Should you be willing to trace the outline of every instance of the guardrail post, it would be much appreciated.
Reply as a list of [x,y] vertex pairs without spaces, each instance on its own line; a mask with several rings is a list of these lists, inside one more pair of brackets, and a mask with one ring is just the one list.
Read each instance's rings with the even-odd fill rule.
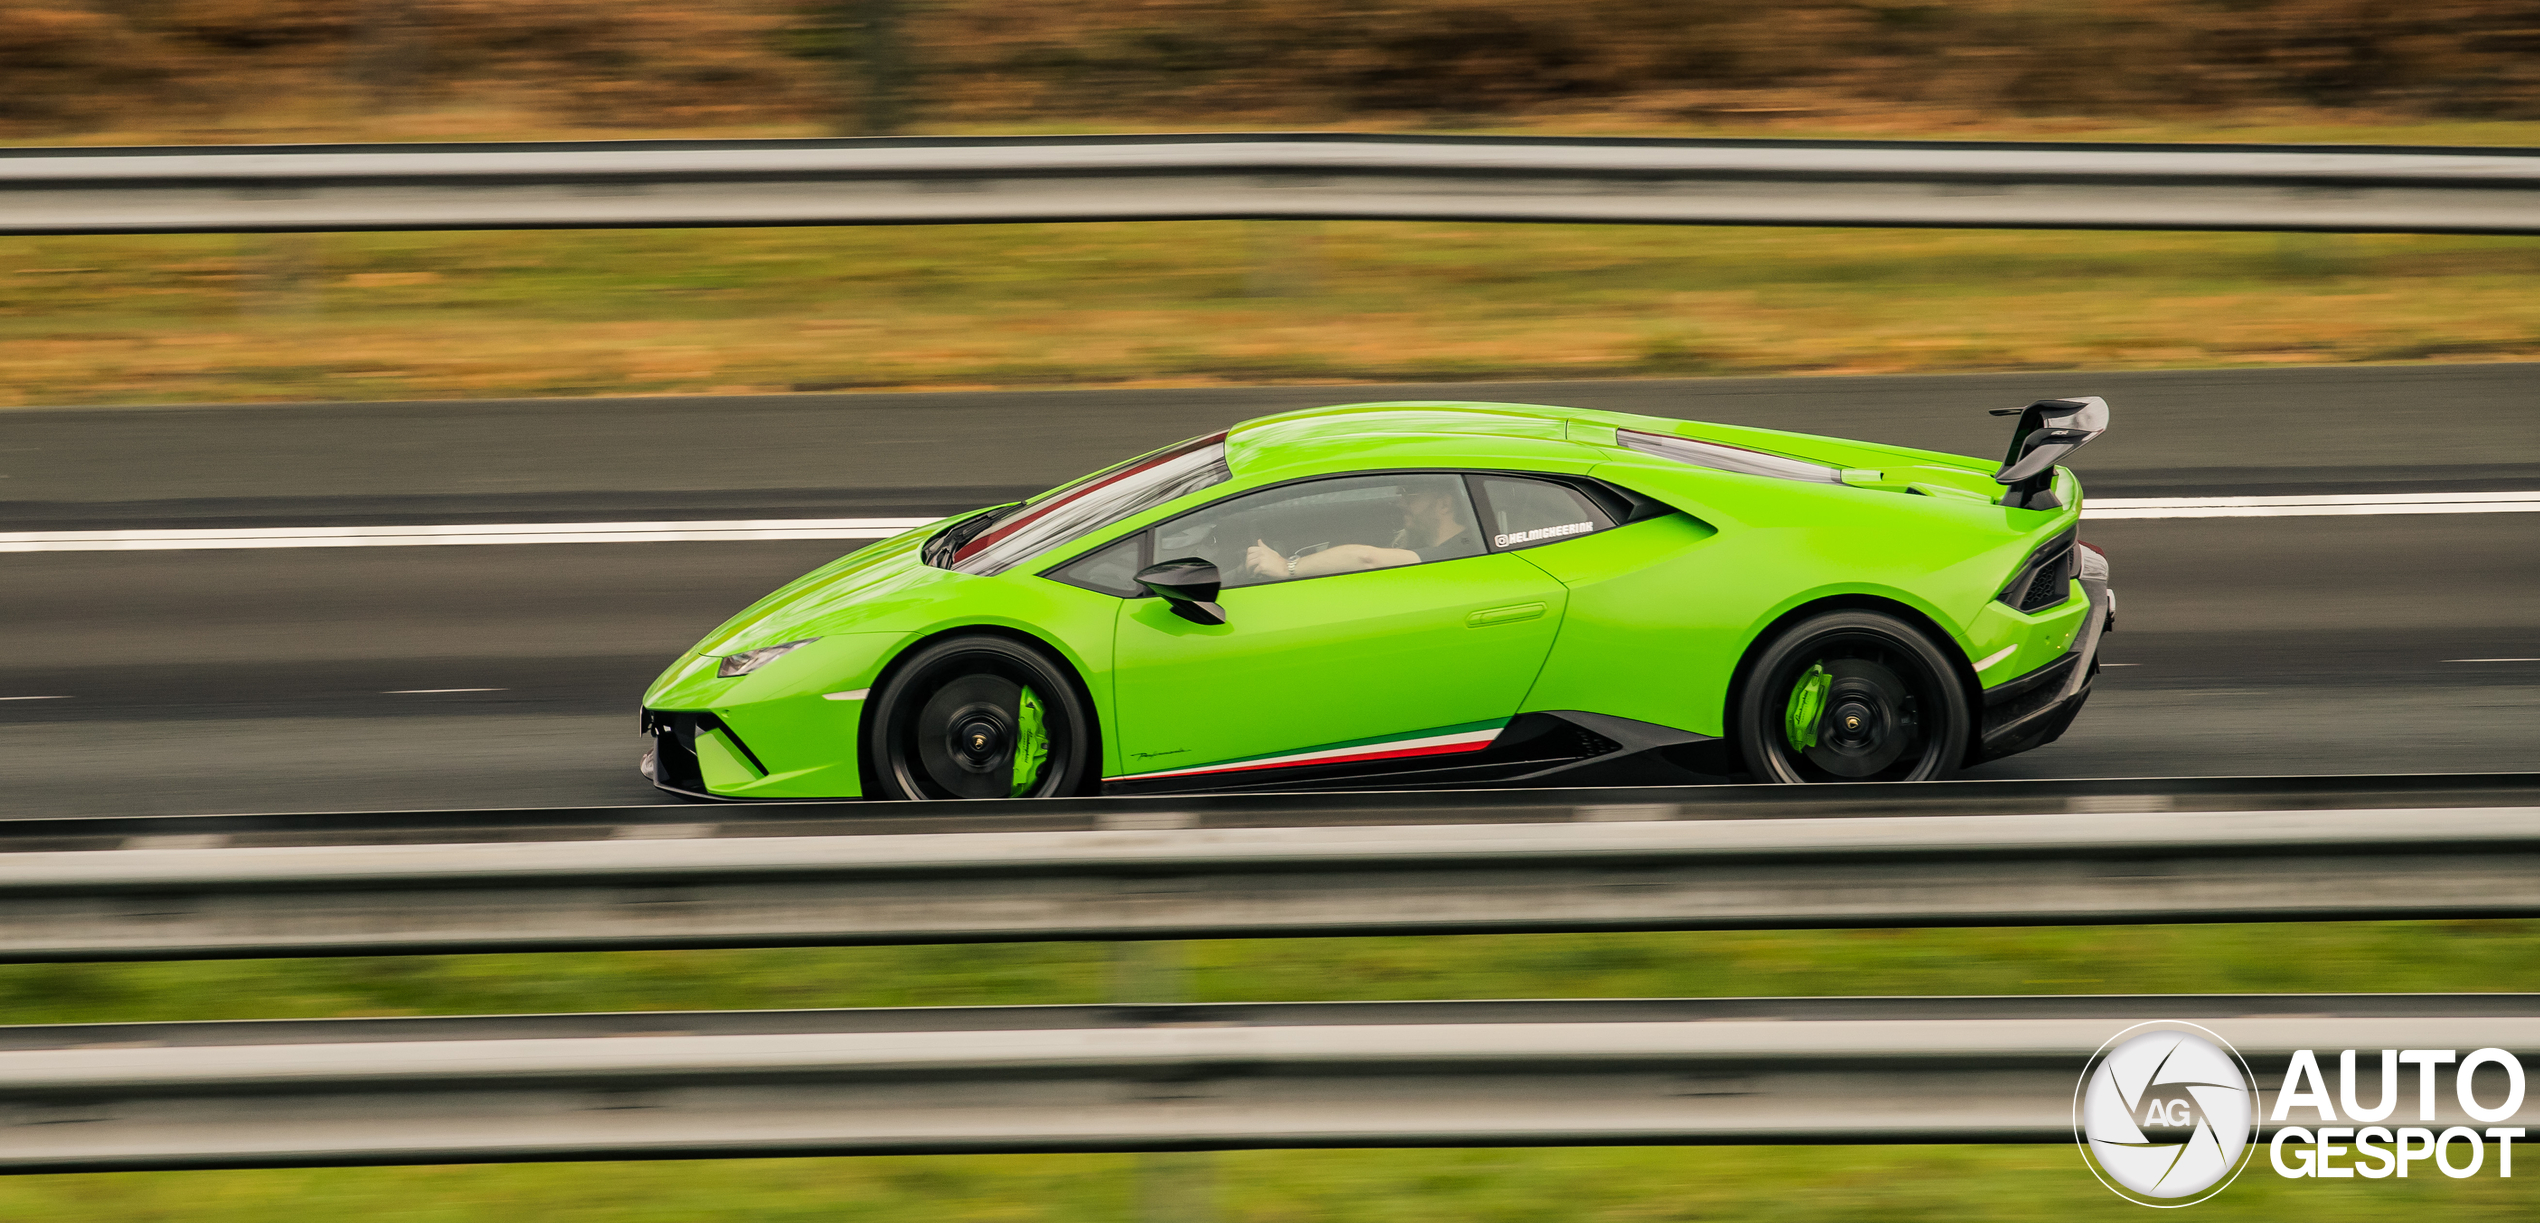
[[364,0],[360,7],[359,28],[352,58],[354,80],[372,111],[384,113],[398,109],[405,101],[417,61],[417,34],[413,0]]
[[1110,943],[1108,992],[1112,1002],[1140,1004],[1165,1004],[1189,1001],[1187,944],[1172,940],[1141,940]]
[[309,233],[274,233],[248,236],[244,241],[247,285],[240,301],[246,313],[289,316],[315,314],[322,303],[324,271],[320,235]]
[[1148,1152],[1137,1155],[1135,1171],[1136,1217],[1139,1223],[1214,1223],[1219,1216],[1217,1204],[1216,1152],[1203,1151],[1182,1152]]
[[850,0],[862,20],[858,23],[858,60],[862,69],[863,99],[862,134],[873,136],[896,135],[904,125],[908,70],[905,44],[902,38],[902,0]]
[[[1218,1218],[1217,1201],[1216,1153],[1203,1151],[1179,1152],[1143,1152],[1134,1157],[1132,1172],[1133,1217],[1139,1223],[1213,1223]],[[1173,1003],[1189,1001],[1189,945],[1178,940],[1119,941],[1110,944],[1110,992],[1115,1003]]]
[[2335,233],[2286,232],[2276,235],[2275,260],[2279,274],[2294,278],[2323,279],[2344,275],[2352,270],[2354,245],[2348,235]]
[[1246,222],[1246,245],[1249,259],[1244,290],[1247,297],[1288,298],[1312,296],[1320,281],[1321,223],[1313,220],[1255,220]]

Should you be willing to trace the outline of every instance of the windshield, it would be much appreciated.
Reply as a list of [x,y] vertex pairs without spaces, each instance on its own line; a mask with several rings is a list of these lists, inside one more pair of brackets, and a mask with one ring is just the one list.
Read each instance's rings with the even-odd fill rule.
[[1225,460],[1224,432],[1194,439],[1123,463],[1022,503],[995,522],[993,527],[962,544],[944,567],[955,571],[984,576],[997,574],[1047,549],[1176,498],[1232,478]]

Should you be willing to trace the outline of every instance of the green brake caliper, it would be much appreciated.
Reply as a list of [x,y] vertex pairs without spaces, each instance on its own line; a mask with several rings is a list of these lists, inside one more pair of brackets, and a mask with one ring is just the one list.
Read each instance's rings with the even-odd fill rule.
[[1018,729],[1012,767],[1012,794],[1016,797],[1024,796],[1036,787],[1048,754],[1048,744],[1042,709],[1036,693],[1027,686],[1021,689]]
[[1786,735],[1794,749],[1803,750],[1816,746],[1818,722],[1824,710],[1825,698],[1832,679],[1821,665],[1813,665],[1801,676],[1790,697],[1786,715]]

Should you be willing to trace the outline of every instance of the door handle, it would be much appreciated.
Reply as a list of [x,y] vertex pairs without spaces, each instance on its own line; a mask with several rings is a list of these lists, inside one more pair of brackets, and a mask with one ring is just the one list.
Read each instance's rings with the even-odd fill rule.
[[1547,606],[1543,601],[1474,611],[1467,616],[1467,627],[1481,627],[1522,622],[1539,618],[1546,614]]

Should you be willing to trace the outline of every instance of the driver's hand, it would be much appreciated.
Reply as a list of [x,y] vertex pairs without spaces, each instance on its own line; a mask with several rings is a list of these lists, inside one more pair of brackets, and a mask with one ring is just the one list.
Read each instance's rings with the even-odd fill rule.
[[1246,568],[1254,574],[1262,577],[1283,578],[1287,576],[1287,558],[1258,539],[1247,551]]

